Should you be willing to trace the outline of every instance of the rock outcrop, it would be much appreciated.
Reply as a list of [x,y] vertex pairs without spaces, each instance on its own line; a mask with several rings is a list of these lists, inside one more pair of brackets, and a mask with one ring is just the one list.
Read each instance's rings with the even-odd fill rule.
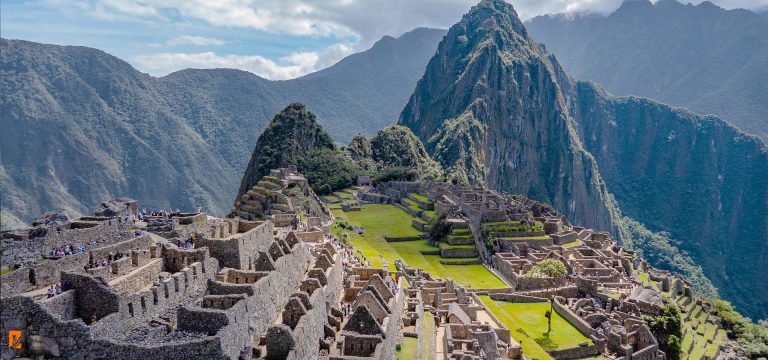
[[69,222],[70,218],[67,211],[60,209],[49,211],[44,213],[32,221],[32,226],[36,227],[39,226],[47,227],[59,225],[63,225]]

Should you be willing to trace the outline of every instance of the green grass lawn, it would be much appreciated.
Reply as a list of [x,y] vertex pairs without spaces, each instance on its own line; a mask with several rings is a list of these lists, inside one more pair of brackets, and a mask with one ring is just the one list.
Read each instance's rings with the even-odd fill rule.
[[339,203],[340,201],[341,200],[337,197],[332,195],[327,195],[320,197],[323,198],[328,202],[332,204]]
[[572,242],[561,245],[565,248],[572,248],[581,245],[581,240],[577,240],[579,239],[576,240]]
[[418,350],[418,339],[410,337],[403,337],[401,346],[400,350],[395,352],[395,360],[412,360],[416,358]]
[[471,229],[468,228],[460,229],[455,228],[451,230],[450,236],[459,237],[469,236],[470,237],[472,236]]
[[476,248],[476,245],[472,244],[464,245],[451,245],[447,243],[442,242],[440,243],[439,244],[439,248],[442,249],[472,249]]
[[355,198],[353,194],[345,191],[339,191],[332,193],[333,196],[341,199],[354,200]]
[[409,193],[410,196],[419,201],[426,203],[431,203],[434,202],[430,199],[420,194],[416,193]]
[[422,255],[420,251],[438,249],[427,244],[426,240],[421,240],[401,242],[387,242],[383,236],[398,237],[415,236],[423,233],[411,226],[412,217],[407,213],[393,205],[377,204],[363,204],[360,211],[346,212],[336,209],[331,209],[338,221],[345,221],[351,224],[362,226],[365,230],[365,234],[361,236],[351,231],[341,229],[334,225],[332,230],[338,237],[343,232],[347,233],[350,244],[363,253],[368,261],[375,267],[379,267],[385,259],[391,270],[394,270],[394,261],[399,258],[412,267],[421,268],[438,278],[451,278],[457,283],[467,287],[476,288],[499,288],[506,287],[504,283],[482,265],[444,265],[439,262],[442,258],[438,255]]
[[488,222],[484,222],[480,225],[484,228],[498,226],[516,225],[520,222],[514,221],[504,220],[502,221]]
[[402,205],[411,209],[412,210],[417,211],[415,212],[423,211],[418,205],[416,202],[407,198],[402,198],[401,201],[401,205]]
[[423,330],[422,335],[420,340],[422,345],[422,356],[421,360],[434,360],[435,356],[434,321],[434,316],[429,312],[424,311],[424,317],[422,323]]
[[577,347],[582,342],[592,343],[591,339],[554,311],[552,319],[552,331],[547,335],[547,319],[543,316],[550,307],[549,303],[514,303],[495,301],[487,296],[479,296],[484,304],[510,329],[512,337],[521,344],[524,352],[528,358],[552,359],[545,351]]
[[647,286],[647,285],[649,282],[649,274],[645,272],[643,272],[639,274],[638,279],[641,283],[643,286]]
[[448,235],[448,238],[455,239],[468,239],[474,237],[470,234],[464,234],[456,235],[453,233],[450,235]]

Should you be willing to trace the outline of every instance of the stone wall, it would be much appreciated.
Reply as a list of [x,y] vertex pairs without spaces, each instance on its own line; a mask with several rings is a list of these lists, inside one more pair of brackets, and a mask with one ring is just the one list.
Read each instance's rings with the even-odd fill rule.
[[41,301],[40,304],[51,314],[62,320],[71,320],[75,318],[77,314],[76,311],[76,300],[75,291],[69,290],[70,291],[65,291],[58,295]]
[[556,350],[549,350],[548,353],[556,360],[561,360],[583,358],[599,354],[601,353],[600,349],[595,344],[587,346],[580,346],[571,348]]
[[514,290],[517,286],[518,276],[515,268],[502,257],[498,254],[494,254],[491,259],[492,263],[494,267],[507,281],[511,286]]
[[273,240],[273,223],[268,221],[262,223],[246,232],[227,239],[212,238],[203,236],[196,241],[195,247],[207,247],[212,257],[219,259],[221,266],[235,269],[248,270],[252,269],[253,262],[258,256],[259,251],[266,251]]
[[8,296],[22,292],[27,288],[33,286],[33,282],[31,280],[31,268],[21,268],[7,274],[0,276],[0,293],[3,297]]
[[[328,312],[327,311],[328,307],[335,304],[330,304],[326,302],[326,295],[328,295],[324,289],[316,289],[310,297],[310,302],[312,309],[307,311],[301,318],[293,331],[293,334],[296,341],[294,349],[290,353],[288,359],[295,359],[297,360],[315,358],[318,356],[319,341],[324,337],[324,326],[327,321]],[[340,277],[335,285],[330,283],[327,286],[340,291],[341,285]]]
[[479,256],[478,248],[473,247],[471,248],[445,248],[440,250],[441,257],[446,258],[471,258]]
[[144,266],[131,274],[110,283],[110,284],[114,290],[119,293],[132,293],[137,291],[158,280],[160,272],[164,271],[163,259],[159,258],[154,259]]
[[564,318],[582,332],[589,335],[594,339],[596,337],[601,337],[597,332],[597,330],[593,329],[587,322],[577,315],[561,302],[561,299],[556,298],[553,304],[553,308],[560,316]]
[[535,303],[548,302],[547,298],[540,297],[509,293],[490,293],[489,296],[492,300],[508,302],[529,303]]
[[515,245],[522,244],[527,244],[529,247],[538,248],[555,245],[553,241],[550,237],[549,239],[535,240],[527,240],[505,239],[499,239],[497,240],[502,251],[510,251]]
[[402,319],[406,296],[404,292],[405,284],[401,277],[398,281],[398,291],[395,295],[394,300],[394,304],[392,307],[386,330],[386,336],[381,344],[378,345],[381,347],[381,359],[393,359],[396,349],[396,345],[400,340],[400,333],[403,324]]
[[215,337],[206,337],[201,339],[187,340],[180,342],[168,342],[161,345],[141,345],[118,342],[112,342],[104,340],[97,340],[91,345],[85,359],[102,359],[106,358],[126,360],[141,360],[152,359],[165,360],[188,359],[199,359],[203,355],[205,359],[218,360],[232,360],[222,352],[221,340]]
[[[276,347],[274,342],[293,341],[294,345],[288,354],[287,359],[308,359],[317,357],[320,340],[325,337],[324,327],[328,317],[328,309],[338,305],[339,297],[343,284],[343,273],[339,254],[333,257],[333,264],[323,271],[327,280],[326,285],[314,290],[309,297],[310,309],[301,317],[293,330],[280,327],[279,331],[271,331],[270,333],[292,338],[289,340],[278,338],[268,338],[267,349]],[[313,268],[320,270],[322,268]]]
[[[184,250],[171,247],[163,248],[162,255],[164,259],[164,269],[169,272],[175,272],[180,271],[192,264],[198,262],[202,262],[210,257],[208,248],[197,248],[193,250]],[[210,269],[213,272],[218,268]]]
[[130,254],[130,250],[135,249],[146,249],[154,244],[154,240],[148,235],[146,235],[137,237],[111,245],[89,251],[90,257],[93,261],[106,258],[111,254],[121,252],[127,255]]
[[82,274],[64,272],[61,277],[62,287],[62,291],[74,290],[74,297],[77,307],[76,316],[89,324],[99,320],[111,314],[118,312],[120,308],[120,299],[119,295],[110,289],[105,279],[99,277],[97,278]]
[[39,337],[50,351],[49,356],[64,358],[82,356],[82,349],[88,349],[91,341],[90,328],[79,320],[62,320],[48,312],[47,308],[41,303],[35,302],[32,298],[20,296],[2,299],[0,309],[0,336],[3,346],[0,346],[0,356],[3,360],[17,357],[17,351],[7,346],[9,333],[10,330],[22,330],[22,344],[28,344],[33,336]]
[[250,326],[254,334],[260,334],[265,333],[268,327],[273,324],[276,314],[281,313],[293,292],[298,288],[305,274],[309,268],[312,257],[306,244],[297,242],[291,249],[291,253],[281,257],[275,262],[275,270],[271,271],[269,276],[261,279],[254,285],[254,295],[246,300],[253,309],[260,309],[251,313]]
[[70,229],[59,231],[49,231],[47,235],[46,246],[43,250],[49,253],[52,248],[68,245],[75,247],[82,245],[87,249],[91,249],[97,246],[112,244],[133,238],[133,234],[130,229],[113,225],[99,225],[91,228],[74,229]]
[[560,287],[566,283],[566,277],[564,276],[553,278],[530,278],[523,276],[519,277],[516,290],[520,291],[537,290]]
[[88,264],[90,260],[89,252],[62,257],[56,260],[43,260],[31,268],[33,284],[37,287],[41,287],[51,285],[59,282],[62,271],[77,272],[84,272],[84,266]]
[[[30,238],[24,237],[5,237],[0,240],[0,248],[4,249],[0,255],[0,267],[5,268],[11,268],[16,265],[23,266],[27,266],[33,264],[44,251],[45,243],[45,237]],[[3,233],[5,236],[7,233]]]
[[421,183],[417,182],[395,181],[390,181],[377,184],[375,191],[380,194],[383,194],[387,196],[398,200],[403,197],[406,197],[408,193],[413,192],[418,192],[421,187]]

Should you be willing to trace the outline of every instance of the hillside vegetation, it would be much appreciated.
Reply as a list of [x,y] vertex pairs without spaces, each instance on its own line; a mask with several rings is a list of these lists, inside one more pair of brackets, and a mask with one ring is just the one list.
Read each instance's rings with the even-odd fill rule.
[[229,207],[258,136],[275,113],[294,102],[306,103],[317,114],[317,118],[338,141],[347,142],[358,132],[369,136],[395,121],[445,30],[419,28],[396,38],[384,37],[369,50],[346,57],[334,66],[300,78],[286,81],[269,81],[248,72],[230,69],[186,69],[158,79],[142,73],[125,62],[101,51],[85,47],[48,45],[18,40],[0,40],[0,153],[0,176],[3,186],[0,196],[3,212],[13,216],[2,216],[3,226],[11,226],[12,217],[28,222],[42,212],[55,208],[64,208],[72,215],[90,214],[101,201],[119,196],[135,198],[148,208],[179,207],[186,210],[202,208],[221,216]]

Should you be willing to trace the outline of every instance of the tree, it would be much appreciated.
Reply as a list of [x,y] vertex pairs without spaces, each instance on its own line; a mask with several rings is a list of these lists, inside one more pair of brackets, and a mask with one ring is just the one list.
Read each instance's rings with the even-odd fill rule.
[[362,173],[360,167],[348,156],[334,149],[318,149],[298,156],[297,163],[298,170],[305,176],[315,192],[319,195],[327,195],[335,191],[340,190],[353,185],[356,176]]
[[[565,265],[562,261],[555,259],[544,259],[534,264],[524,276],[528,278],[545,278],[552,279],[566,275],[568,271]],[[546,286],[548,295],[550,302],[550,310],[545,315],[548,320],[548,328],[547,335],[551,330],[551,321],[553,309],[553,299],[549,296],[551,288],[555,281],[548,281]]]
[[658,341],[661,349],[666,354],[668,359],[674,360],[679,358],[681,345],[682,331],[681,315],[677,306],[673,304],[667,304],[660,309],[659,314],[653,317],[644,316],[643,319],[648,325],[651,331]]

